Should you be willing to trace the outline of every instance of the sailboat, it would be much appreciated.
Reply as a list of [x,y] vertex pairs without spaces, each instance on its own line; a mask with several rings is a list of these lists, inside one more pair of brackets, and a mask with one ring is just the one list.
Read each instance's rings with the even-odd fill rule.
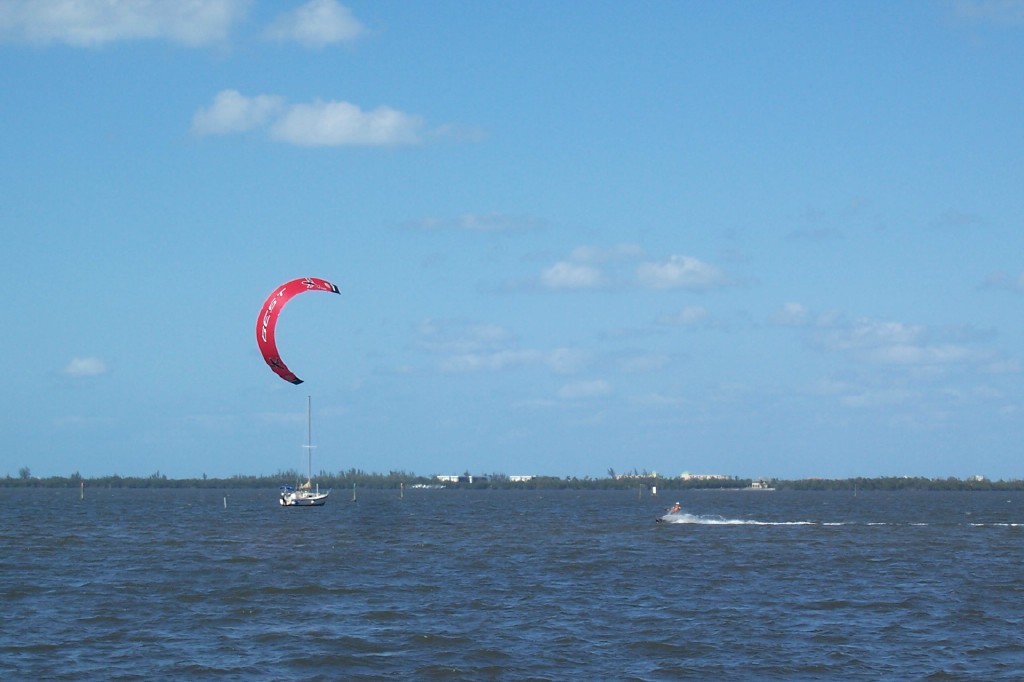
[[311,397],[307,395],[307,442],[305,446],[307,453],[307,481],[294,487],[286,485],[281,486],[279,502],[281,506],[307,507],[316,506],[321,506],[325,504],[330,491],[320,493],[318,483],[313,485],[311,471],[311,455],[313,447],[311,437]]

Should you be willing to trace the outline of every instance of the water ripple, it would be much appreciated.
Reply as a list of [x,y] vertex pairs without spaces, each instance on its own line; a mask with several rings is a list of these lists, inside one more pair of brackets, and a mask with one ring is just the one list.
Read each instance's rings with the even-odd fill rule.
[[391,678],[431,680],[619,680],[1016,679],[1024,656],[1023,496],[974,494],[687,493],[684,523],[652,523],[664,512],[659,500],[614,492],[407,491],[403,500],[391,492],[365,491],[357,503],[335,498],[321,510],[281,510],[270,491],[232,491],[227,509],[222,491],[114,490],[46,492],[45,504],[25,504],[38,491],[0,490],[0,594],[8,616],[0,622],[0,677],[63,680],[371,680]]

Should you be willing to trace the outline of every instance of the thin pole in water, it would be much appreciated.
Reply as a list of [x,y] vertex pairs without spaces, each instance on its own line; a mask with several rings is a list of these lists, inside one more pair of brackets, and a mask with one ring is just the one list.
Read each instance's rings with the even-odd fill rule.
[[353,482],[352,495],[352,501],[356,501],[356,484],[357,483]]
[[400,482],[400,499],[404,499],[404,482]]
[[80,499],[84,501],[84,481],[80,481]]
[[223,498],[223,505],[224,509],[227,509],[227,498],[226,494]]

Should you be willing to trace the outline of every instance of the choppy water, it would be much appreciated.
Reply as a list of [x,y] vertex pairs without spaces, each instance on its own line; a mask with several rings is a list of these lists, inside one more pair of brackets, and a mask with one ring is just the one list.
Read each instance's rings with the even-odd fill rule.
[[[402,500],[396,491],[361,491],[355,504],[349,491],[335,491],[326,508],[282,509],[274,491],[229,491],[223,491],[87,489],[84,501],[77,490],[0,490],[0,679],[96,680],[580,680],[1021,679],[1024,674],[1024,495],[1017,493],[690,492],[656,499],[633,492],[407,490]],[[678,496],[688,514],[683,524],[653,522]]]

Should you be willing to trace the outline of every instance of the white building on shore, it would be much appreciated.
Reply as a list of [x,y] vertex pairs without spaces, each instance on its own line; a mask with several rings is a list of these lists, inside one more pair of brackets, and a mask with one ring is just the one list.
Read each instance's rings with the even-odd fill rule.
[[694,481],[730,480],[732,477],[726,475],[712,474],[692,474],[688,472],[684,472],[679,477],[681,480]]

